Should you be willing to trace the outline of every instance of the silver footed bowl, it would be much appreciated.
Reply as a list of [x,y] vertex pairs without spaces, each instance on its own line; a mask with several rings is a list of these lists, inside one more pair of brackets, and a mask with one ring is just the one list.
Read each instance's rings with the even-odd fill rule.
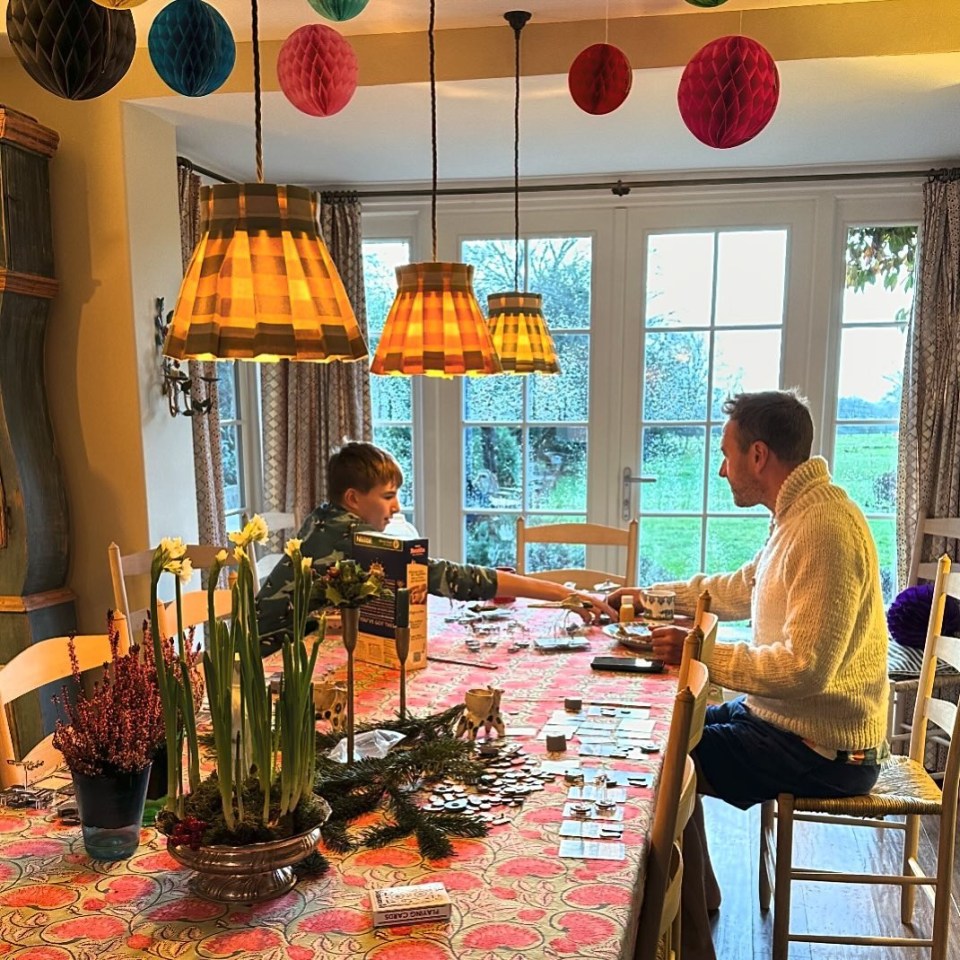
[[[190,882],[191,890],[202,898],[225,903],[254,903],[274,898],[291,890],[297,880],[292,866],[314,852],[321,836],[321,826],[318,825],[305,832],[283,839],[240,846],[213,845],[194,850],[187,846],[168,846],[168,852],[178,862],[196,872]],[[326,820],[331,809],[326,805]]]

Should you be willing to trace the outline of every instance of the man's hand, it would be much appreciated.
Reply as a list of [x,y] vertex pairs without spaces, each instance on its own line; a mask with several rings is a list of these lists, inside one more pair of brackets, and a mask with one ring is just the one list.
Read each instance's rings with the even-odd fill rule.
[[567,595],[560,604],[566,608],[578,613],[586,623],[592,623],[596,621],[600,614],[606,614],[614,623],[618,618],[617,613],[603,599],[591,594],[576,592]]
[[653,648],[653,659],[662,660],[669,664],[679,664],[681,660],[684,642],[688,631],[678,627],[670,626],[652,628],[651,633]]
[[[607,604],[618,610],[623,598],[631,599],[636,610],[641,610],[642,606],[641,595],[644,591],[639,587],[621,587],[607,595],[606,600]],[[614,620],[618,619],[615,615]]]

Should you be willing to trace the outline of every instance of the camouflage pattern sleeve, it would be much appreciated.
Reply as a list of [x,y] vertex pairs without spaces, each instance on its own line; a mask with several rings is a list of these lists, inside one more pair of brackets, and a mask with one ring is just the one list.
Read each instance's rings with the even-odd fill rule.
[[491,598],[497,593],[497,574],[495,569],[474,565],[458,564],[443,560],[428,559],[428,590],[432,594],[463,601],[476,600],[486,600]]

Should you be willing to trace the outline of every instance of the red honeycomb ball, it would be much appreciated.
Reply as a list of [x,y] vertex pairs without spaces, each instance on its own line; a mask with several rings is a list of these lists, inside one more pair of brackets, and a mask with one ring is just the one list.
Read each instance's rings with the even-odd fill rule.
[[632,85],[632,71],[629,61],[623,51],[613,45],[601,43],[586,48],[577,55],[569,70],[568,83],[571,95],[577,106],[589,114],[604,115],[618,108],[626,100]]
[[688,63],[682,75],[677,93],[679,110],[684,123],[697,139],[709,146],[722,149],[737,146],[757,136],[771,120],[778,104],[780,84],[776,64],[769,52],[757,41],[741,36],[726,36],[713,41],[700,49]]
[[320,24],[310,24],[299,28],[290,35],[281,47],[277,64],[278,80],[284,94],[293,105],[303,112],[313,116],[330,116],[342,110],[352,98],[358,82],[358,61],[352,46],[333,28]]

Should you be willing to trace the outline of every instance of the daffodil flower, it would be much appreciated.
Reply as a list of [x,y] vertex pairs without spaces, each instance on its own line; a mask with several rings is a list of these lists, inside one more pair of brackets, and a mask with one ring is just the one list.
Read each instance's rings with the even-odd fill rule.
[[299,552],[301,548],[302,540],[295,538],[291,538],[286,541],[284,553],[293,560],[295,553]]

